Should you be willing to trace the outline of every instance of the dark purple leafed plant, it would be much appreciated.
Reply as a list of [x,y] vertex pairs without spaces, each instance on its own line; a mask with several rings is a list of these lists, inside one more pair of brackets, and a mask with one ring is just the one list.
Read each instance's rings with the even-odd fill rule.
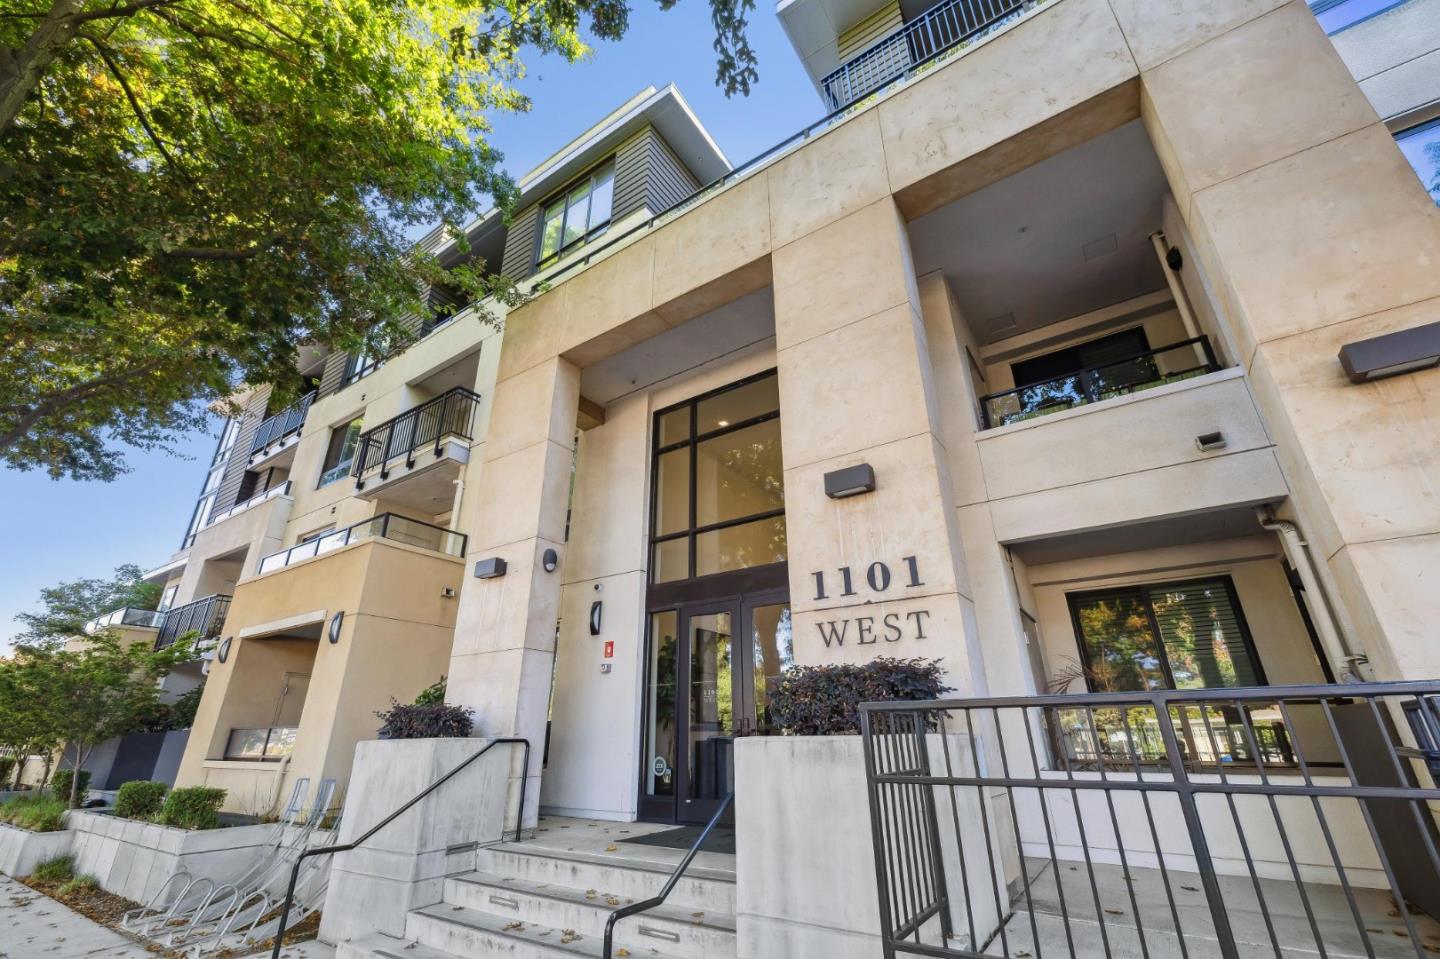
[[796,667],[784,673],[769,695],[772,720],[788,735],[835,735],[860,733],[858,705],[868,702],[934,700],[952,689],[944,684],[941,660],[878,658],[867,663]]
[[392,700],[391,709],[375,713],[384,722],[378,732],[380,739],[406,739],[468,737],[473,729],[472,710],[461,706],[434,702],[410,704],[400,704]]

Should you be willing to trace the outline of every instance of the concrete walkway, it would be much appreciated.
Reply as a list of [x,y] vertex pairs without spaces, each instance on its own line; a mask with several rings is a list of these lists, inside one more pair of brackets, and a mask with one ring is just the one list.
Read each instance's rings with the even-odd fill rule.
[[[155,959],[156,954],[137,942],[84,916],[4,875],[0,875],[0,959]],[[290,959],[333,959],[334,949],[317,941],[284,948],[281,955]]]

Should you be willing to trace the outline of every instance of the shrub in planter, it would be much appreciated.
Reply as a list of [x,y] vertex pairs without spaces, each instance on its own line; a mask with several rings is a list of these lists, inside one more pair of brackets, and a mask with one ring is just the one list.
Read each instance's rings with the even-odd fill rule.
[[[53,795],[68,802],[71,790],[72,780],[75,776],[75,770],[57,770],[53,775],[51,781],[51,787]],[[91,779],[91,773],[87,770],[79,770],[78,787],[75,793],[75,803],[77,807],[85,802]]]
[[867,663],[796,667],[784,673],[769,695],[771,719],[787,735],[831,735],[860,733],[858,706],[864,702],[934,700],[952,688],[943,684],[940,660],[878,658]]
[[49,883],[62,883],[70,881],[73,877],[73,858],[69,856],[62,856],[39,863],[31,874],[30,878],[35,881]]
[[195,830],[219,828],[218,812],[227,794],[226,789],[197,786],[174,789],[164,800],[158,820],[160,824]]
[[391,709],[375,713],[384,722],[377,733],[380,739],[413,739],[469,736],[473,729],[472,709],[441,703],[399,705],[393,699]]
[[0,804],[0,821],[36,832],[51,832],[63,829],[67,805],[64,799],[40,793],[13,797]]
[[118,791],[114,809],[115,817],[151,821],[161,810],[167,788],[166,783],[155,781],[131,781],[123,784]]

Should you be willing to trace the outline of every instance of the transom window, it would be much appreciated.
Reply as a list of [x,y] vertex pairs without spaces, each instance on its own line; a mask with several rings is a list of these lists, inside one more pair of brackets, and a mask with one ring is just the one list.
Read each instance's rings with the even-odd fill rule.
[[1150,585],[1067,595],[1089,687],[1094,692],[1252,687],[1266,684],[1229,576],[1185,582]]
[[591,239],[608,227],[612,214],[614,178],[614,161],[606,163],[579,180],[561,195],[550,201],[542,210],[538,244],[536,269],[542,269],[573,248]]
[[777,377],[774,370],[660,411],[655,414],[651,538],[651,583],[671,582],[786,561],[787,553]]

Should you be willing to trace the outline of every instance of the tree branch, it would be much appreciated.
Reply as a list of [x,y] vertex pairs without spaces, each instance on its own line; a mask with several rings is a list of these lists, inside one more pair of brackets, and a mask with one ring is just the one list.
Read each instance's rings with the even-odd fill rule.
[[171,154],[156,130],[152,126],[147,115],[118,64],[106,47],[93,38],[82,34],[82,37],[94,47],[124,92],[133,112],[149,138],[159,151],[168,166],[193,186],[193,181]]
[[155,358],[128,368],[83,382],[48,396],[21,414],[12,425],[0,432],[0,449],[13,445],[25,436],[31,428],[48,416],[52,416],[82,401],[92,394],[106,388],[119,385],[159,369],[167,361]]

